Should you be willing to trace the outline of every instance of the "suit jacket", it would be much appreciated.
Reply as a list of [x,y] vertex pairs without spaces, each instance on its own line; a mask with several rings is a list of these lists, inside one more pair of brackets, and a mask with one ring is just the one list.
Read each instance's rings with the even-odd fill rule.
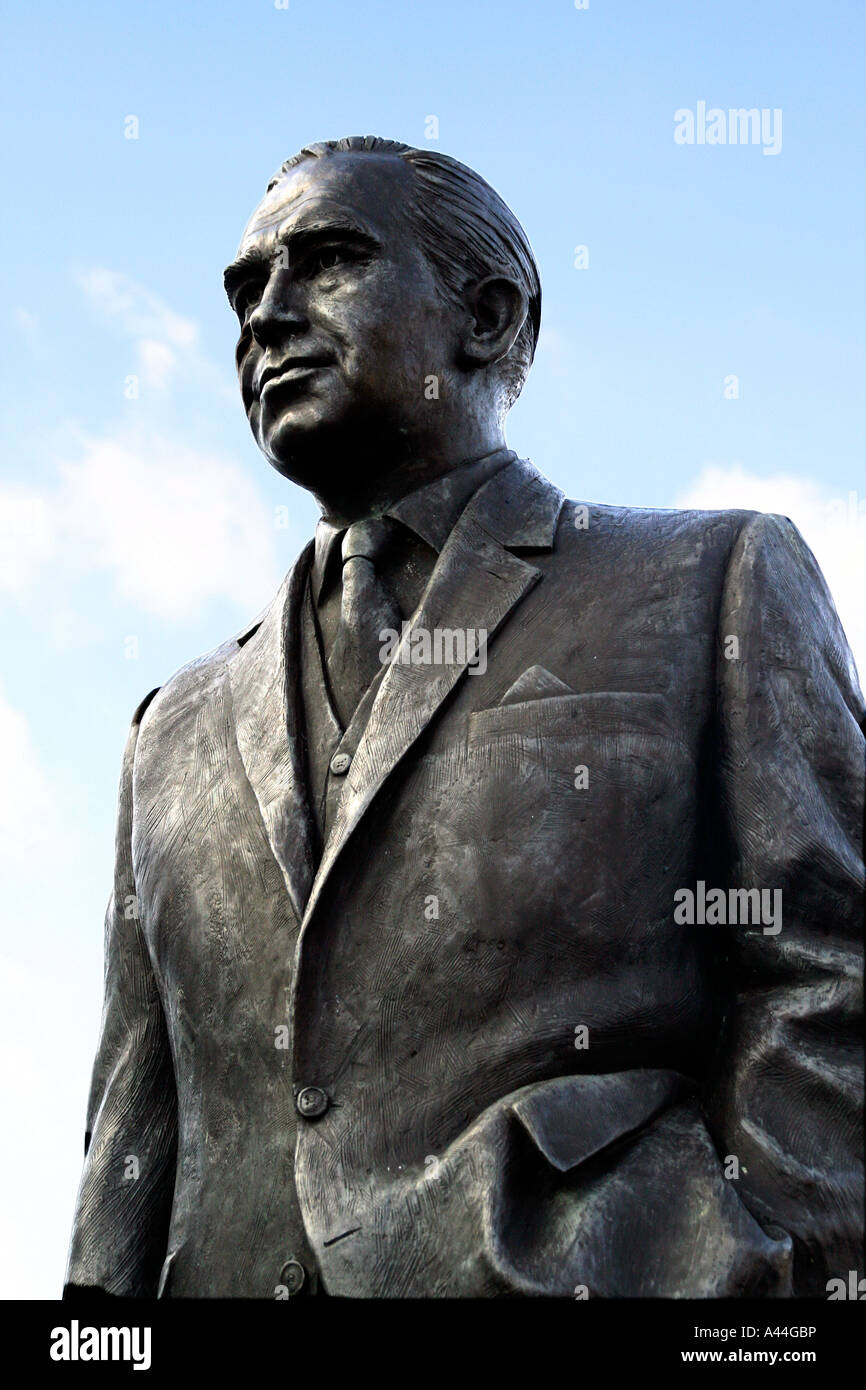
[[[73,1231],[67,1282],[135,1295],[273,1297],[293,1241],[331,1294],[363,1297],[511,1295],[667,1296],[824,1295],[826,1281],[861,1267],[860,950],[863,923],[864,701],[832,601],[812,555],[787,519],[748,512],[647,511],[571,504],[525,461],[514,461],[475,493],[442,549],[414,626],[487,631],[487,671],[394,661],[380,686],[317,864],[299,719],[298,618],[313,547],[305,549],[260,622],[178,673],[136,711],[122,773],[114,896],[107,917],[105,1012],[89,1107],[89,1144]],[[782,927],[679,924],[674,894],[698,886],[782,891]],[[122,1180],[129,1154],[140,1159],[134,1183]],[[313,1106],[298,1114],[298,1093],[312,1086]]]

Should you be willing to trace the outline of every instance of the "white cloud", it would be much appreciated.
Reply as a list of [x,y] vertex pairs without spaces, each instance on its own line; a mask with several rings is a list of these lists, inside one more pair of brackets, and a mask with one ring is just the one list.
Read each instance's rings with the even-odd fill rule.
[[30,966],[5,955],[0,955],[0,1000],[7,1001],[24,998],[33,992],[37,984],[36,976]]
[[199,328],[195,322],[171,309],[160,297],[121,272],[99,267],[79,273],[77,281],[94,311],[114,326],[119,335],[134,342],[141,389],[166,395],[174,388],[193,380],[223,398],[236,402],[237,389],[229,374],[214,364],[201,350]]
[[50,834],[49,822],[53,817],[53,805],[47,781],[40,769],[32,743],[29,724],[25,715],[11,705],[0,691],[0,767],[4,771],[0,783],[0,861],[8,866],[18,864],[35,852],[44,851],[46,831]]
[[763,478],[740,467],[707,465],[696,480],[675,499],[678,507],[705,509],[742,508],[785,515],[796,525],[818,561],[832,594],[862,679],[866,674],[866,498],[856,492],[832,493],[812,479],[780,474]]
[[40,328],[39,319],[32,311],[22,306],[16,306],[12,312],[13,319],[19,331],[24,334],[30,343],[34,344],[38,341]]
[[103,268],[93,268],[80,274],[77,281],[95,308],[108,318],[116,321],[125,337],[163,339],[175,347],[189,350],[197,347],[199,334],[195,323],[172,310],[156,295],[122,273]]
[[36,572],[52,555],[56,542],[54,518],[47,499],[43,496],[16,487],[0,491],[0,589],[10,593],[20,593],[26,590]]
[[274,519],[253,482],[235,463],[157,434],[82,440],[82,459],[61,465],[62,481],[58,501],[68,539],[75,544],[77,562],[88,570],[101,569],[112,573],[120,595],[147,612],[178,620],[196,612],[203,602],[217,597],[245,607],[259,608],[280,582],[281,571],[276,554]]
[[173,374],[177,368],[178,360],[175,352],[165,343],[155,339],[143,338],[138,343],[140,370],[146,384],[162,391],[169,391]]
[[278,586],[282,573],[277,553],[274,517],[251,478],[232,461],[151,431],[131,431],[94,439],[78,431],[78,458],[58,463],[54,487],[38,495],[15,491],[0,492],[0,589],[35,601],[40,578],[63,601],[65,582],[95,572],[109,572],[119,595],[145,612],[178,622],[196,613],[207,600],[222,599],[244,608],[259,609]]
[[135,412],[130,420],[95,437],[74,422],[64,422],[62,444],[58,447],[53,482],[38,492],[21,487],[0,489],[0,590],[39,608],[47,632],[64,631],[58,608],[70,609],[69,583],[96,572],[112,577],[118,597],[144,612],[177,622],[196,614],[207,600],[223,600],[254,614],[278,588],[286,558],[279,557],[273,514],[252,478],[232,459],[196,445],[192,423],[180,430],[160,403],[174,390],[198,389],[212,419],[216,399],[231,395],[232,409],[239,409],[235,388],[225,373],[200,353],[198,325],[171,309],[156,295],[119,272],[96,267],[77,277],[93,308],[135,344],[142,394],[148,395],[147,413]]
[[[61,1293],[75,1197],[82,1164],[81,1145],[86,1106],[80,1079],[68,1055],[68,1042],[57,1021],[64,1016],[60,999],[54,1020],[44,1021],[36,1042],[20,1036],[0,1038],[0,1097],[16,1137],[4,1158],[3,1187],[0,1197],[0,1217],[6,1250],[14,1251],[14,1259],[5,1261],[0,1278],[0,1299],[57,1299]],[[46,990],[44,980],[29,1001],[37,1012]]]

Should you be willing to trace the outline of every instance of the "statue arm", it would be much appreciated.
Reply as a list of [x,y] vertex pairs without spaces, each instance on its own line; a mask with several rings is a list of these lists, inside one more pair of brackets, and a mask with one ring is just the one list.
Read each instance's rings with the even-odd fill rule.
[[862,945],[864,918],[863,833],[866,766],[864,706],[853,661],[823,576],[795,527],[781,516],[753,515],[745,524],[732,551],[720,614],[719,700],[721,793],[730,887],[781,890],[781,926],[729,928],[730,1004],[706,1115],[720,1157],[735,1159],[735,1187],[742,1201],[765,1228],[780,1227],[793,1241],[793,1294],[826,1297],[826,1283],[862,1263]]
[[176,1152],[176,1095],[172,1062],[162,1005],[141,926],[131,854],[133,764],[139,724],[151,696],[137,709],[125,750],[119,797],[114,887],[105,922],[105,995],[102,1022],[89,1099],[84,1169],[77,1199],[64,1297],[86,1290],[125,1296],[154,1297],[163,1260],[173,1192]]

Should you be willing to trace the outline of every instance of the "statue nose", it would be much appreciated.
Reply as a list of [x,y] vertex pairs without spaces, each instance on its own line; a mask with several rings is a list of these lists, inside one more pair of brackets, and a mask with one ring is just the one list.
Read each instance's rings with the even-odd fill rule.
[[269,346],[277,343],[287,335],[302,331],[308,326],[308,318],[299,300],[299,291],[280,276],[276,276],[269,282],[261,299],[249,318],[249,327],[255,340],[262,346]]

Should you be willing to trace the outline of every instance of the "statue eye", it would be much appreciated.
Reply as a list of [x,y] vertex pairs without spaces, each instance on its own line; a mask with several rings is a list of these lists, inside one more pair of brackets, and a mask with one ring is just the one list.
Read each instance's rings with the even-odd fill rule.
[[234,308],[241,322],[250,311],[260,301],[263,290],[263,283],[253,280],[248,280],[239,287],[234,296]]
[[336,246],[326,246],[315,250],[311,250],[298,267],[297,272],[300,278],[310,278],[342,265],[350,263],[355,258],[344,248]]
[[347,259],[341,251],[335,247],[330,247],[322,249],[314,258],[314,262],[317,267],[324,270],[329,269],[337,265],[342,263]]

